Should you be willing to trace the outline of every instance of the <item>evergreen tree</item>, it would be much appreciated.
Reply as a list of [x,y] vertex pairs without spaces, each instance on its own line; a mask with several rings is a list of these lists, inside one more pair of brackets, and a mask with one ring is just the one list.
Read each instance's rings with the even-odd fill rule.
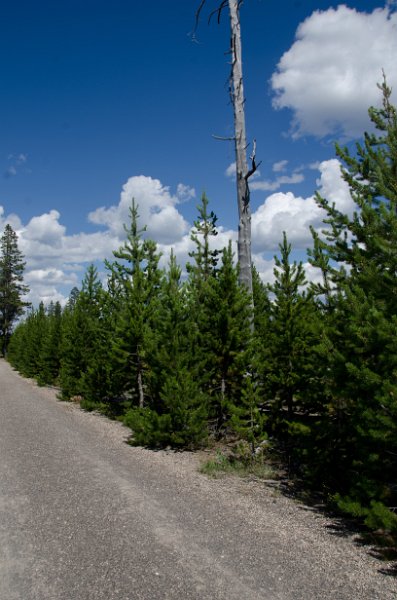
[[[382,298],[387,307],[396,311],[397,301],[389,292],[394,283],[397,272],[397,195],[396,182],[397,160],[397,122],[396,109],[390,102],[391,91],[385,81],[380,87],[383,94],[383,105],[381,109],[370,108],[369,115],[379,134],[364,134],[364,145],[357,144],[357,156],[352,156],[347,148],[336,147],[338,157],[342,160],[345,166],[342,170],[343,177],[349,185],[351,195],[357,206],[357,210],[351,217],[340,211],[317,193],[317,204],[326,211],[327,217],[324,221],[329,227],[324,232],[324,239],[314,240],[328,261],[329,281],[338,289],[353,276],[359,285],[369,291],[375,291],[377,297]],[[312,262],[318,267],[318,257]],[[333,269],[329,268],[329,261],[333,261]],[[374,283],[378,288],[373,289]]]
[[191,344],[191,325],[193,321],[188,310],[186,286],[181,285],[181,271],[172,252],[167,276],[162,280],[157,299],[156,308],[157,313],[156,330],[151,338],[150,351],[150,370],[147,376],[148,388],[148,399],[146,408],[134,408],[127,413],[125,421],[134,431],[134,443],[152,446],[171,445],[175,447],[187,446],[194,447],[207,436],[207,400],[198,383],[200,379]]
[[73,294],[65,309],[62,321],[61,336],[61,356],[60,383],[63,397],[67,399],[75,396],[90,397],[87,399],[98,400],[104,386],[99,385],[96,391],[90,384],[93,370],[102,368],[102,363],[97,361],[97,353],[100,346],[100,324],[103,296],[102,285],[98,278],[97,268],[90,264],[82,282],[82,287],[78,295],[72,290]]
[[264,333],[266,329],[270,311],[271,305],[269,297],[269,289],[262,281],[258,272],[254,265],[252,268],[253,296],[253,300],[255,309],[254,312],[254,337],[259,339],[264,336]]
[[311,226],[311,232],[313,240],[313,247],[307,250],[309,261],[315,267],[320,270],[322,278],[321,282],[312,282],[310,287],[314,297],[316,298],[317,303],[321,308],[325,314],[331,312],[334,306],[335,295],[333,292],[337,289],[335,282],[337,278],[338,268],[332,265],[329,255],[325,252],[324,243],[318,233]]
[[317,434],[316,423],[322,411],[322,374],[319,368],[317,347],[321,340],[321,330],[317,308],[312,296],[306,289],[306,279],[302,262],[290,261],[291,247],[284,232],[282,242],[279,246],[281,257],[275,256],[274,283],[268,286],[272,300],[267,309],[267,323],[264,319],[259,331],[255,333],[255,344],[256,354],[254,364],[259,378],[255,390],[262,409],[267,411],[266,429],[276,444],[285,454],[289,470],[295,470],[304,466],[304,458]]
[[142,238],[146,228],[139,229],[138,222],[138,210],[133,200],[130,210],[131,223],[129,227],[125,227],[127,238],[123,245],[114,255],[117,260],[112,263],[106,263],[109,270],[113,288],[117,290],[119,303],[114,338],[112,346],[112,359],[113,375],[117,380],[119,393],[123,394],[130,398],[133,404],[138,404],[142,409],[145,404],[147,392],[146,377],[148,369],[148,345],[155,329],[156,311],[156,300],[161,280],[161,272],[158,267],[160,256],[157,252],[155,242]]
[[23,322],[18,323],[14,330],[9,343],[7,351],[7,359],[13,367],[21,373],[23,373],[25,360],[26,360],[26,352],[28,329],[27,322],[28,324],[29,317]]
[[59,374],[60,366],[61,329],[62,313],[62,309],[60,303],[56,301],[55,306],[52,302],[47,310],[47,315],[45,333],[43,337],[41,349],[39,357],[39,367],[38,380],[40,384],[46,385],[56,383]]
[[209,212],[208,207],[208,199],[204,193],[201,198],[201,203],[197,206],[198,212],[198,217],[194,222],[191,238],[195,245],[195,249],[188,254],[194,261],[187,264],[187,270],[189,275],[187,284],[188,288],[188,305],[187,310],[191,317],[191,351],[194,358],[198,375],[200,379],[200,388],[207,393],[211,393],[212,366],[214,357],[212,353],[212,333],[210,321],[210,308],[208,302],[209,297],[208,292],[212,282],[216,279],[219,256],[219,249],[213,248],[215,239],[218,234],[216,227],[217,218],[213,211]]
[[73,310],[79,297],[80,291],[78,287],[74,286],[71,291],[69,295],[68,300],[66,306],[67,309]]
[[[204,194],[201,203],[198,207],[199,214],[192,237],[197,248],[189,254],[195,261],[188,266],[189,277],[188,286],[189,311],[194,317],[192,324],[192,350],[200,378],[200,387],[209,398],[208,415],[212,432],[218,436],[226,425],[229,415],[228,403],[237,402],[240,394],[243,376],[249,366],[248,351],[251,335],[250,328],[251,316],[249,298],[246,289],[238,283],[238,270],[233,264],[233,253],[230,245],[222,251],[211,249],[214,245],[213,239],[217,236],[216,224],[217,218],[213,212],[208,210],[208,200]],[[218,265],[222,253],[222,265]]]
[[231,241],[228,246],[222,251],[222,263],[216,276],[208,281],[205,303],[207,309],[208,329],[211,334],[208,339],[207,349],[210,360],[207,369],[211,376],[209,388],[211,398],[210,413],[215,431],[219,432],[228,419],[230,404],[235,404],[239,402],[244,378],[250,367],[251,321],[251,312],[249,295],[245,287],[238,282],[238,269],[233,263],[233,255]]
[[251,458],[254,458],[262,442],[267,439],[267,435],[265,427],[266,421],[266,417],[261,405],[261,396],[258,392],[258,387],[257,382],[252,380],[252,376],[248,375],[245,380],[239,403],[230,405],[231,415],[230,424],[240,439],[245,440],[249,445]]
[[192,231],[191,239],[195,244],[195,250],[189,253],[189,256],[195,260],[193,264],[187,263],[187,269],[195,283],[197,287],[215,273],[217,267],[220,251],[212,247],[214,244],[210,242],[219,234],[216,227],[217,217],[213,211],[209,212],[208,209],[209,201],[204,192],[201,198],[201,204],[197,205],[198,217],[194,222],[194,228]]
[[[354,156],[345,148],[337,147],[337,154],[344,164],[343,175],[348,184],[357,209],[353,216],[346,215],[318,195],[317,202],[327,213],[325,221],[328,227],[317,244],[329,266],[328,273],[332,294],[332,312],[328,320],[327,335],[329,361],[328,368],[332,375],[328,398],[330,421],[322,443],[333,451],[323,452],[323,462],[327,464],[328,485],[339,492],[340,505],[345,510],[365,516],[368,524],[397,529],[397,517],[387,507],[396,505],[395,474],[397,470],[397,390],[396,386],[397,354],[395,347],[397,320],[397,178],[397,110],[390,102],[391,91],[385,80],[380,87],[383,95],[383,103],[380,109],[370,108],[369,115],[376,128],[376,133],[364,135],[364,145],[358,144]],[[318,252],[312,258],[315,265],[319,267]]]
[[291,247],[284,231],[283,242],[279,245],[281,257],[275,256],[275,282],[268,287],[274,298],[270,307],[268,327],[263,359],[266,379],[276,421],[285,418],[292,421],[296,412],[302,411],[307,388],[313,377],[313,372],[316,368],[316,360],[313,350],[316,339],[315,323],[316,317],[315,305],[310,294],[305,291],[306,281],[304,269],[302,263],[290,262]]
[[86,357],[85,346],[86,340],[84,336],[84,320],[77,303],[74,305],[66,306],[63,313],[61,328],[61,342],[60,353],[61,357],[60,364],[59,381],[63,400],[68,400],[74,397],[82,395],[82,374],[86,366]]
[[85,322],[84,329],[84,334],[86,338],[86,365],[82,375],[81,387],[83,399],[82,406],[87,408],[92,402],[97,403],[111,399],[112,393],[110,353],[112,335],[111,322],[111,315],[109,311],[109,298],[103,287],[98,275],[98,271],[94,265],[90,265],[87,270],[86,275],[82,283],[82,288],[77,301],[76,308],[83,316]]
[[45,307],[42,301],[36,310],[32,309],[25,322],[21,324],[25,330],[24,345],[20,362],[20,370],[23,375],[28,377],[35,378],[40,374],[41,366],[40,358],[44,340],[47,333],[48,323]]
[[207,398],[205,393],[201,390],[198,382],[190,369],[185,366],[182,359],[174,373],[169,372],[164,382],[161,394],[165,409],[160,427],[164,432],[163,442],[168,443],[175,447],[195,447],[205,440],[207,436]]
[[116,316],[112,310],[113,306],[112,300],[108,292],[100,287],[97,299],[98,304],[95,308],[96,315],[91,322],[91,334],[93,342],[86,369],[82,377],[82,394],[84,398],[82,405],[85,408],[90,408],[93,404],[98,403],[102,404],[102,411],[105,407],[103,405],[107,403],[107,409],[112,414],[119,411],[122,407],[118,406],[120,401],[117,390],[117,383],[113,377],[112,358],[112,342]]
[[[207,438],[207,406],[206,397],[195,380],[190,370],[180,363],[175,372],[168,372],[164,379],[163,387],[160,393],[162,404],[162,412],[160,413],[148,407],[131,409],[126,415],[124,421],[134,432],[134,444],[155,447],[167,446],[195,448]],[[179,356],[176,363],[179,363]]]
[[0,239],[1,254],[0,255],[0,327],[1,349],[4,356],[6,353],[8,344],[14,322],[23,314],[25,309],[30,304],[22,300],[21,298],[28,293],[29,289],[23,282],[23,276],[25,265],[22,254],[18,247],[17,235],[9,224],[7,224]]
[[[233,254],[230,246],[222,251],[214,248],[214,239],[218,233],[216,227],[217,216],[208,210],[208,198],[203,194],[198,210],[199,214],[192,237],[196,247],[189,255],[194,259],[194,263],[188,265],[189,312],[195,317],[192,323],[192,349],[200,378],[200,387],[209,398],[209,418],[212,432],[219,435],[227,420],[229,412],[227,406],[228,402],[237,398],[242,375],[247,369],[246,356],[249,334],[249,303],[246,291],[238,283],[238,270],[233,264]],[[222,253],[222,265],[217,264]]]
[[172,251],[167,273],[162,280],[158,295],[157,308],[157,323],[155,339],[151,345],[150,358],[151,367],[150,382],[150,407],[161,414],[163,410],[163,405],[160,395],[166,379],[169,373],[174,373],[183,364],[194,367],[194,361],[192,357],[191,338],[191,321],[188,309],[187,290],[186,285],[181,285],[181,269],[177,263]]

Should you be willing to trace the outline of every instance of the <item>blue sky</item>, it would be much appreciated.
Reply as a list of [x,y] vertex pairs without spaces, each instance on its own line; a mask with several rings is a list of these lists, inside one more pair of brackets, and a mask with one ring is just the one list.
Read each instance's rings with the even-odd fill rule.
[[[234,149],[232,143],[215,141],[213,135],[232,136],[233,118],[227,92],[229,24],[226,10],[219,26],[214,18],[208,26],[206,17],[218,4],[217,0],[206,0],[194,43],[191,37],[198,0],[152,0],[149,4],[131,0],[25,1],[3,3],[0,27],[0,52],[2,91],[0,95],[0,229],[8,221],[17,231],[27,263],[26,276],[32,302],[58,300],[64,301],[72,286],[80,283],[87,265],[94,260],[99,265],[122,241],[127,209],[134,195],[150,235],[158,241],[165,257],[172,246],[183,264],[190,248],[189,233],[201,192],[205,190],[219,219],[221,243],[236,237],[237,211],[233,173]],[[253,240],[254,259],[265,281],[271,278],[273,256],[285,228],[299,258],[310,244],[309,225],[321,227],[321,216],[311,197],[318,188],[348,211],[353,209],[334,157],[333,143],[336,138],[351,144],[368,126],[367,107],[380,99],[375,82],[380,81],[382,67],[396,89],[397,21],[395,2],[349,1],[342,5],[326,1],[299,0],[246,0],[241,9],[241,16],[248,138],[257,140],[257,159],[262,161],[259,174],[252,182]]]

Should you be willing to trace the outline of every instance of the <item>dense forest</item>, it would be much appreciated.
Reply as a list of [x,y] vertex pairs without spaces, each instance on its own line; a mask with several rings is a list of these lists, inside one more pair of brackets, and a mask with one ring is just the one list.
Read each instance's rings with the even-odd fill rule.
[[40,385],[59,385],[63,400],[78,399],[86,409],[97,409],[120,418],[134,431],[134,443],[154,447],[194,448],[233,435],[244,441],[251,456],[269,452],[282,457],[291,474],[322,493],[342,510],[364,520],[370,528],[386,530],[397,537],[397,112],[390,102],[390,89],[383,83],[383,108],[368,110],[376,132],[367,134],[354,153],[338,145],[336,150],[357,209],[353,216],[345,215],[317,194],[316,201],[325,214],[323,233],[313,231],[313,246],[308,251],[309,262],[321,272],[321,283],[307,283],[303,264],[291,261],[291,247],[284,233],[276,260],[274,283],[265,285],[253,269],[254,308],[244,287],[238,283],[238,271],[231,246],[215,251],[216,217],[203,194],[192,238],[195,244],[185,276],[173,255],[166,270],[159,268],[160,256],[156,246],[139,227],[139,198],[132,205],[124,245],[114,252],[114,261],[106,262],[107,284],[103,286],[94,265],[88,268],[80,290],[74,288],[64,309],[58,304],[30,309],[25,319],[16,326],[8,346],[8,361],[25,376],[36,378]]

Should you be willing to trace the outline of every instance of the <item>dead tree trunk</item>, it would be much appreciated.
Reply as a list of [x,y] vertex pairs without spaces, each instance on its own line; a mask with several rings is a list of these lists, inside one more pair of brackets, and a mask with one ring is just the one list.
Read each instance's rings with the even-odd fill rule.
[[252,169],[248,169],[246,153],[247,146],[244,104],[244,93],[242,65],[241,35],[239,9],[240,0],[228,0],[230,16],[231,38],[230,48],[232,64],[230,80],[230,92],[234,113],[236,169],[237,195],[239,219],[238,234],[238,249],[239,277],[240,283],[246,287],[252,300],[253,289],[252,284],[251,243],[251,218],[250,195],[248,180],[256,169],[255,162],[255,152],[251,155]]
[[[230,47],[231,61],[230,94],[234,112],[234,128],[235,134],[233,138],[235,145],[237,193],[239,221],[238,230],[238,250],[239,278],[240,284],[245,286],[249,294],[253,308],[252,270],[251,253],[251,216],[249,179],[257,169],[255,158],[255,141],[250,158],[251,164],[249,168],[247,162],[247,148],[244,103],[245,105],[242,66],[241,34],[240,23],[240,14],[239,10],[243,0],[222,0],[217,9],[211,12],[209,19],[216,13],[219,22],[223,10],[229,6],[231,38]],[[202,0],[196,13],[196,30],[198,23],[199,17],[206,0]],[[229,138],[217,138],[221,139],[231,139]]]

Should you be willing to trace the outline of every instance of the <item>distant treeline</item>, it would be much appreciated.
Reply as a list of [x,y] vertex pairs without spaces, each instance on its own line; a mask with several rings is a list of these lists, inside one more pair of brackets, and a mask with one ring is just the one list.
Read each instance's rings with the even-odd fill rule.
[[192,238],[195,244],[184,280],[173,255],[166,270],[160,269],[158,247],[138,229],[138,209],[133,203],[126,241],[106,265],[109,280],[104,288],[93,265],[88,268],[80,290],[74,289],[64,310],[57,304],[32,310],[15,329],[8,348],[8,359],[24,376],[35,377],[39,383],[59,385],[63,399],[79,399],[84,408],[96,408],[123,419],[133,430],[135,443],[151,446],[196,447],[232,434],[245,441],[253,455],[263,446],[284,457],[292,473],[324,494],[347,513],[363,518],[369,527],[397,534],[397,119],[389,88],[383,83],[383,108],[368,111],[377,133],[367,134],[353,157],[347,149],[336,147],[357,211],[353,216],[345,215],[318,195],[317,202],[326,215],[323,235],[313,231],[313,246],[308,252],[309,262],[321,272],[321,283],[307,283],[303,265],[290,260],[291,247],[285,233],[276,260],[274,284],[264,286],[254,268],[254,308],[239,280],[230,245],[222,251],[214,250],[213,237],[217,235],[216,218],[203,195]]

